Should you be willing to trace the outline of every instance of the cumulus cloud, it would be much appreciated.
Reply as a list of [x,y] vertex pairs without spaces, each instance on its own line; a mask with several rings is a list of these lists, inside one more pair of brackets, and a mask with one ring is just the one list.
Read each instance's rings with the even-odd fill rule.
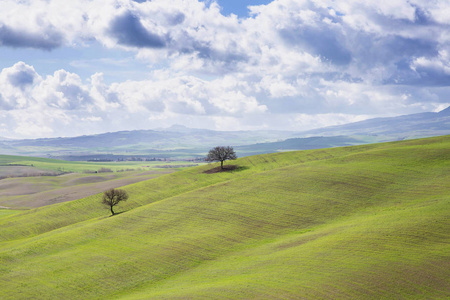
[[69,73],[64,70],[58,70],[53,76],[49,76],[36,87],[34,92],[36,97],[40,102],[53,107],[69,110],[78,109],[87,105],[91,102],[91,98],[87,90],[82,86],[80,77],[78,75]]
[[27,65],[22,62],[18,62],[13,67],[5,68],[0,72],[0,89],[1,99],[0,104],[2,109],[7,110],[25,108],[32,104],[34,100],[31,95],[31,91],[33,84],[39,82],[41,79],[32,66]]
[[110,27],[108,33],[118,40],[119,43],[127,46],[138,47],[160,48],[165,46],[166,43],[163,38],[152,32],[143,26],[139,18],[130,12],[126,12],[122,15],[117,17],[111,21]]
[[53,28],[46,28],[44,33],[29,32],[15,29],[11,28],[6,25],[0,25],[0,45],[4,46],[8,46],[18,48],[22,47],[37,48],[49,50],[59,47],[63,44],[63,38],[62,34],[58,32]]
[[2,94],[0,92],[0,110],[12,110],[14,107],[14,105],[4,98]]
[[[151,80],[136,81],[108,84],[104,83],[103,74],[95,74],[85,82],[76,74],[61,70],[55,71],[54,74],[43,77],[37,74],[32,67],[21,62],[10,68],[5,68],[0,75],[0,86],[5,87],[6,94],[0,94],[0,110],[6,112],[5,119],[15,124],[12,132],[27,137],[38,137],[48,135],[69,134],[91,126],[101,132],[114,127],[118,130],[137,128],[135,126],[147,128],[149,123],[158,126],[158,120],[170,120],[168,125],[184,121],[192,124],[192,117],[199,117],[210,123],[218,117],[242,118],[248,114],[263,114],[267,108],[259,103],[254,96],[247,95],[246,87],[235,80],[230,82],[230,79],[209,81],[190,76],[172,76],[166,77],[156,76]],[[24,71],[31,72],[33,80],[20,80],[14,85],[10,77]],[[28,85],[25,90],[20,87],[24,84]]]
[[[434,110],[448,103],[450,72],[449,58],[450,34],[449,3],[445,0],[427,2],[416,0],[345,1],[275,0],[268,4],[250,7],[250,17],[239,19],[234,15],[223,16],[217,2],[192,0],[161,0],[143,1],[121,0],[82,0],[78,1],[48,0],[21,1],[3,0],[0,15],[0,47],[49,49],[88,46],[93,43],[108,49],[133,53],[138,61],[149,66],[148,76],[139,80],[105,83],[106,74],[96,73],[89,78],[83,78],[74,71],[54,70],[53,74],[39,75],[32,66],[21,62],[4,68],[0,74],[0,110],[5,111],[11,124],[21,112],[27,115],[21,126],[32,125],[51,128],[79,122],[79,131],[90,126],[100,131],[111,130],[117,122],[118,129],[145,128],[180,122],[224,129],[269,128],[304,129],[306,123],[321,115],[316,124],[330,125],[345,120],[358,120],[363,117]],[[54,118],[33,119],[33,114],[39,111],[53,112]]]
[[[274,0],[271,4],[251,7],[252,18],[238,19],[235,15],[223,16],[220,12],[220,8],[214,1],[208,5],[196,0],[176,0],[169,3],[163,0],[143,1],[122,0],[118,1],[83,0],[69,3],[63,0],[18,2],[6,0],[7,9],[0,13],[0,42],[6,46],[50,49],[95,40],[107,47],[121,47],[135,52],[141,58],[148,58],[158,63],[163,59],[173,68],[179,71],[219,74],[250,71],[256,68],[276,70],[292,63],[286,60],[295,56],[310,57],[310,61],[303,61],[303,69],[295,69],[299,74],[305,70],[329,69],[379,83],[396,83],[380,73],[380,68],[402,75],[402,65],[410,65],[416,57],[432,58],[449,45],[450,39],[448,34],[449,24],[440,12],[447,7],[444,0],[425,4],[421,1],[410,1],[400,0],[376,2],[347,1],[343,2],[327,1],[314,1]],[[18,22],[24,17],[16,12],[26,10],[27,22]]]
[[39,80],[39,76],[36,72],[32,66],[27,65],[23,62],[18,62],[12,67],[3,69],[0,75],[0,80],[2,79],[13,87],[23,90],[32,85],[35,81]]

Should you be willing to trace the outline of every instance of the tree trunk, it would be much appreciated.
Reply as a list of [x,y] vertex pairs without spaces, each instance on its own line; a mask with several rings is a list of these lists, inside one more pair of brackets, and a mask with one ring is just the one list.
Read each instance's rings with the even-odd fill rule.
[[221,168],[223,171],[223,159],[221,162]]
[[111,212],[113,216],[115,214],[113,210],[113,206],[110,206]]

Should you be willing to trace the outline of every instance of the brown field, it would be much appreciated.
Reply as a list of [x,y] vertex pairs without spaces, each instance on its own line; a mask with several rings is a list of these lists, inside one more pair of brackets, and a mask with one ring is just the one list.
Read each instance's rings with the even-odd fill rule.
[[12,166],[0,166],[0,179],[17,177],[21,177],[44,176],[55,176],[61,174],[61,172],[50,170],[44,170],[40,169],[30,166],[16,166],[10,165]]
[[157,169],[159,170],[145,171],[120,172],[103,174],[82,174],[74,173],[57,176],[46,176],[26,177],[8,178],[0,180],[0,208],[23,209],[29,209],[67,201],[75,200],[99,193],[111,188],[115,188],[146,180],[176,171],[173,169]]

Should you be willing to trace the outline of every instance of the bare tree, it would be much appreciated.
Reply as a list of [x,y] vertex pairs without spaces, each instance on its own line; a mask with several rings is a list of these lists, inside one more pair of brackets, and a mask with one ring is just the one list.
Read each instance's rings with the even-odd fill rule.
[[236,153],[235,153],[233,148],[229,146],[217,146],[210,150],[205,160],[208,161],[220,161],[221,163],[221,168],[223,171],[223,162],[226,160],[233,160],[237,158]]
[[127,192],[121,189],[116,189],[112,188],[104,192],[102,200],[102,203],[110,207],[110,209],[113,216],[115,213],[113,209],[113,207],[117,205],[119,203],[128,199],[128,195]]

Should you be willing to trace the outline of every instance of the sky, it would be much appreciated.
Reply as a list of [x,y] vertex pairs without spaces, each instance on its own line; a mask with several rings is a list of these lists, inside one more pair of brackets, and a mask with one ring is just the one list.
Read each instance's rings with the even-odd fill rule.
[[250,130],[265,129],[300,131],[372,118],[442,110],[450,105],[450,0],[383,0],[371,1],[349,0],[344,1],[326,0],[147,0],[0,0],[0,137],[15,138],[65,137],[126,130],[163,128],[176,125],[217,130]]

